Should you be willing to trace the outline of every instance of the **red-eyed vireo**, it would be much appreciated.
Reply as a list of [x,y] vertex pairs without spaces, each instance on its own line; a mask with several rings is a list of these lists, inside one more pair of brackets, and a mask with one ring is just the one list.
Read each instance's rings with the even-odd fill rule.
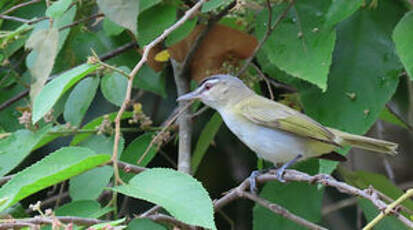
[[[283,182],[282,175],[284,170],[298,160],[314,157],[323,157],[342,146],[351,146],[376,152],[393,155],[397,154],[397,144],[386,141],[351,134],[324,126],[305,115],[284,105],[258,95],[250,89],[239,79],[230,75],[214,75],[205,79],[195,91],[178,97],[178,101],[198,99],[219,112],[228,128],[244,143],[260,157],[275,164],[285,163],[277,172],[277,178]],[[259,174],[256,170],[250,177],[251,187],[255,190],[255,177]],[[345,158],[337,154],[332,156],[338,157]]]

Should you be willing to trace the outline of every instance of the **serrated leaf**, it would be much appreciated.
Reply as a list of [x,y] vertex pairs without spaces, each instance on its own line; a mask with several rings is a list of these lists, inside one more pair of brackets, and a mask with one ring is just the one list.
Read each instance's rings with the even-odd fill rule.
[[403,64],[411,80],[413,80],[413,24],[413,11],[408,12],[400,21],[395,28],[393,32],[393,39],[395,43],[396,49],[401,61]]
[[[149,150],[147,154],[139,164],[136,164],[138,160],[146,150],[152,140],[154,136],[154,132],[148,132],[138,137],[132,141],[122,153],[120,157],[121,161],[140,166],[144,167],[147,166],[150,162],[156,155],[158,151],[156,144]],[[121,171],[120,175],[123,180],[128,181],[135,175],[131,174]]]
[[71,125],[76,126],[80,125],[84,116],[90,105],[96,93],[99,83],[100,78],[96,77],[91,77],[83,80],[78,83],[71,92],[66,102],[63,115],[66,122],[70,122]]
[[143,12],[139,15],[138,28],[138,43],[142,46],[146,45],[163,32],[167,28],[173,24],[176,18],[176,14],[177,8],[173,5],[163,4],[159,4]]
[[81,200],[79,201],[74,201],[66,204],[62,206],[55,210],[55,215],[58,216],[75,216],[87,218],[98,218],[99,216],[94,215],[99,212],[100,212],[101,206],[97,201],[91,200]]
[[148,201],[159,205],[166,209],[167,211],[177,219],[185,223],[212,229],[216,229],[214,221],[212,201],[208,195],[207,191],[203,188],[202,184],[189,175],[187,174],[170,169],[160,168],[156,168],[152,169],[148,169],[132,178],[127,185],[120,186],[113,188],[113,190],[123,194]]
[[326,14],[326,21],[324,25],[325,27],[330,28],[335,26],[335,25],[351,15],[361,7],[363,3],[363,0],[333,0],[331,4],[327,13]]
[[[124,76],[118,72],[113,71],[115,72],[109,73],[104,75],[101,82],[101,90],[105,98],[114,105],[121,106],[126,96],[126,92],[128,81],[128,79]],[[122,66],[118,68],[128,73],[130,72],[130,71],[128,67]]]
[[[116,112],[98,117],[83,126],[81,130],[88,130],[97,128],[101,124],[104,119],[105,116],[107,116],[109,121],[113,123],[117,115],[117,112]],[[78,145],[81,142],[93,134],[91,133],[78,133],[80,134],[76,134],[70,144],[72,146]],[[127,112],[123,113],[121,119],[126,119],[131,117],[132,116],[132,112]]]
[[25,47],[28,49],[33,49],[30,55],[28,56],[29,60],[32,60],[33,64],[29,65],[28,67],[32,76],[32,82],[30,89],[30,96],[32,103],[36,97],[42,89],[48,78],[52,70],[55,60],[56,55],[57,57],[59,35],[58,30],[54,28],[50,29],[43,29],[35,31],[32,33],[26,43]]
[[50,17],[55,19],[61,17],[71,4],[72,2],[72,0],[59,0],[55,2],[51,5],[51,6],[47,8],[46,13],[45,13],[47,17]]
[[192,159],[191,166],[193,174],[197,171],[198,167],[210,145],[222,124],[222,120],[221,116],[217,113],[215,113],[208,122],[205,126],[200,135],[196,144]]
[[139,1],[133,0],[97,0],[97,3],[100,9],[104,12],[105,16],[106,16],[114,22],[128,29],[132,32],[136,34],[137,30],[137,22],[139,11]]
[[45,86],[35,99],[33,105],[33,109],[32,122],[35,123],[41,119],[53,106],[64,93],[85,76],[90,73],[96,70],[97,65],[83,64],[67,71],[51,81]]
[[47,134],[52,127],[51,126],[47,126],[35,132],[25,129],[16,131],[10,136],[5,139],[0,139],[0,177],[6,174],[16,167],[16,166],[26,158],[35,147]]
[[28,196],[49,186],[65,180],[80,173],[95,167],[110,160],[110,156],[106,154],[101,154],[97,155],[89,149],[80,147],[65,147],[56,151],[33,165],[18,173],[7,183],[0,188],[0,198],[7,198],[7,202],[0,206],[0,212]]
[[156,72],[151,68],[147,65],[144,65],[139,72],[137,77],[134,80],[133,85],[134,87],[149,91],[157,94],[165,98],[167,96],[166,89],[166,85],[164,77],[159,73]]

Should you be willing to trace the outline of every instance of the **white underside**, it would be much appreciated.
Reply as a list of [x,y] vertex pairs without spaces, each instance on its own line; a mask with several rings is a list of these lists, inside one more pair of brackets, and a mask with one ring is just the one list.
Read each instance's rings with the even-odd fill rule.
[[264,127],[256,124],[242,117],[228,114],[224,112],[220,112],[226,125],[237,137],[261,158],[274,163],[283,163],[291,160],[300,154],[304,156],[303,158],[311,157],[317,154],[311,152],[310,147],[309,140],[289,133],[284,131]]

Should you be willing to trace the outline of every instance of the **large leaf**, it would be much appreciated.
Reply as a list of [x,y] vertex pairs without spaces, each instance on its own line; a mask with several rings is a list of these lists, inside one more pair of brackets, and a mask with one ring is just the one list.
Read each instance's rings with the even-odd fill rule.
[[33,32],[27,41],[25,47],[29,49],[33,49],[31,53],[27,58],[34,63],[28,66],[33,79],[30,89],[30,93],[31,101],[33,102],[38,94],[41,90],[46,82],[52,70],[54,63],[56,55],[57,57],[59,35],[58,30],[54,28],[49,29],[41,29]]
[[87,78],[79,82],[74,88],[70,94],[66,102],[63,115],[66,122],[70,122],[70,124],[75,126],[79,126],[95,95],[99,84],[99,78],[97,77]]
[[200,135],[196,144],[192,159],[191,166],[193,174],[197,171],[198,167],[210,145],[222,124],[222,119],[218,113],[215,113],[209,121],[205,126]]
[[[147,146],[148,147],[154,136],[154,133],[150,132],[148,132],[138,137],[131,142],[127,147],[120,157],[120,160],[128,163],[144,167],[148,165],[150,162],[156,155],[158,151],[156,145],[155,145],[149,150],[147,154],[139,164],[137,164],[137,162],[145,151],[146,151]],[[127,173],[121,170],[120,175],[123,180],[128,181],[135,175],[133,174]]]
[[220,7],[224,7],[228,5],[233,1],[231,0],[209,0],[211,1],[207,1],[202,7],[201,12],[204,13],[211,11]]
[[137,20],[139,12],[139,1],[133,0],[97,0],[98,5],[99,7],[109,19],[118,24],[128,29],[134,33],[138,32],[137,31]]
[[153,169],[148,169],[132,178],[128,185],[119,186],[113,189],[114,190],[123,194],[155,203],[163,207],[177,219],[188,224],[199,226],[212,229],[216,229],[214,221],[212,201],[208,195],[207,191],[203,188],[202,184],[189,175],[187,174],[170,169],[160,168],[155,168]]
[[[69,186],[69,193],[72,200],[93,200],[97,199],[104,189],[108,184],[113,174],[113,168],[109,166],[102,166],[104,167],[95,168],[74,177],[70,179]],[[103,153],[111,155],[113,150],[114,140],[114,136],[108,137],[101,135],[94,135],[85,140],[80,143],[80,146],[88,148],[92,150],[96,153]],[[124,139],[120,137],[118,152],[122,153],[124,146]],[[86,186],[89,189],[85,189]]]
[[393,39],[395,43],[398,55],[399,55],[400,59],[404,66],[411,80],[413,80],[413,23],[413,11],[408,12],[400,21],[394,30],[393,35]]
[[48,132],[51,128],[51,126],[47,126],[36,132],[33,132],[29,130],[25,129],[16,131],[10,136],[5,139],[0,139],[0,177],[8,173],[14,168],[22,161],[26,158],[39,142],[46,136]]
[[176,13],[177,9],[176,6],[167,4],[159,4],[145,11],[139,15],[138,30],[138,43],[142,46],[146,45],[163,32],[167,28],[172,25],[176,18]]
[[35,99],[33,106],[32,122],[35,123],[41,119],[53,106],[64,93],[85,76],[90,73],[96,70],[97,65],[83,64],[72,69],[62,74],[52,81],[45,86]]
[[[309,221],[317,223],[321,220],[321,209],[323,193],[323,189],[319,190],[316,186],[309,184],[294,182],[288,184],[277,182],[271,182],[265,184],[265,185],[260,193],[260,196],[285,208],[294,214],[299,216]],[[253,210],[253,230],[289,229],[307,229],[302,226],[270,211],[260,205],[256,204]],[[310,160],[312,161],[303,162],[297,166],[300,171],[305,171],[312,174],[317,172],[317,160]]]
[[[104,96],[107,100],[114,104],[118,106],[121,106],[125,97],[126,97],[126,92],[128,81],[128,79],[124,76],[118,72],[113,72],[108,74],[107,75],[106,73],[101,82],[101,89]],[[128,73],[130,72],[130,71],[127,67],[122,67],[118,68]]]
[[4,198],[8,199],[5,204],[0,205],[0,212],[28,196],[49,186],[65,180],[82,172],[95,167],[110,160],[110,156],[106,154],[97,155],[90,149],[79,147],[64,147],[51,154],[35,164],[18,173],[6,184],[0,188],[0,199]]
[[[337,45],[334,55],[334,64],[331,69],[328,84],[328,89],[324,93],[316,87],[301,88],[301,99],[307,114],[325,125],[356,134],[364,134],[376,120],[386,104],[394,93],[398,84],[398,77],[401,70],[401,65],[395,52],[391,37],[392,29],[403,13],[402,8],[395,1],[382,1],[377,9],[373,10],[365,9],[360,10],[347,20],[340,24],[337,29],[338,38]],[[330,172],[334,169],[336,164],[323,162],[320,168],[326,169],[323,164],[329,164]]]
[[[260,51],[266,55],[268,59],[272,64],[277,66],[282,70],[296,77],[303,79],[312,83],[324,90],[327,88],[327,77],[332,60],[332,54],[335,42],[336,35],[335,30],[328,28],[323,28],[324,17],[329,7],[329,1],[319,0],[313,1],[307,0],[297,1],[287,17],[279,25],[272,33]],[[264,8],[257,19],[256,35],[259,39],[263,37],[267,28],[268,16],[268,11]],[[274,8],[273,15],[279,15],[282,9],[286,8],[286,3]],[[314,32],[315,28],[318,31]]]

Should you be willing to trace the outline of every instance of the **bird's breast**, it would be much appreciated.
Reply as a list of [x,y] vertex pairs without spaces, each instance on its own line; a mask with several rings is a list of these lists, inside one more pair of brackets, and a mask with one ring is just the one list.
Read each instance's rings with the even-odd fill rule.
[[295,157],[300,154],[307,156],[313,155],[309,149],[309,140],[281,130],[265,127],[252,122],[241,115],[235,114],[234,113],[220,112],[226,125],[237,137],[260,157],[268,161],[275,163],[282,163],[291,160]]

